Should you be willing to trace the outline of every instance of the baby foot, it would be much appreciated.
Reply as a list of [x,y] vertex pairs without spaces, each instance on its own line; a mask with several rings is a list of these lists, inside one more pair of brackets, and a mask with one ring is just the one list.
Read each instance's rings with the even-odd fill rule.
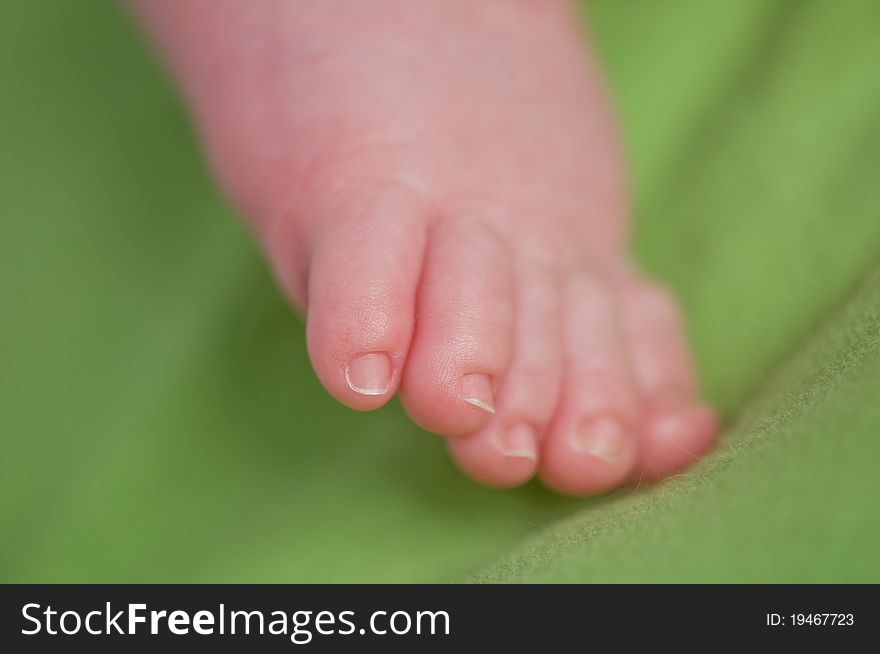
[[501,1],[432,3],[256,0],[246,3],[211,0],[144,0],[135,4],[180,81],[220,180],[253,226],[288,297],[307,314],[308,351],[320,381],[341,403],[359,410],[377,409],[399,391],[405,411],[423,428],[447,436],[452,457],[473,479],[498,487],[520,485],[537,473],[547,485],[570,494],[597,494],[634,479],[656,479],[684,468],[710,447],[715,433],[714,414],[700,403],[676,305],[668,293],[636,272],[625,253],[627,207],[614,132],[600,83],[570,8],[564,2]]

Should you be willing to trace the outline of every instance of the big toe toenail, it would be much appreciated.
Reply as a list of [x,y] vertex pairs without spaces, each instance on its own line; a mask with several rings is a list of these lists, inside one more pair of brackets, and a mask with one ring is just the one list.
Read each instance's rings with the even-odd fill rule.
[[381,353],[368,353],[355,356],[351,359],[346,367],[346,380],[350,388],[358,394],[371,396],[387,394],[391,383],[392,371],[391,361],[388,355]]

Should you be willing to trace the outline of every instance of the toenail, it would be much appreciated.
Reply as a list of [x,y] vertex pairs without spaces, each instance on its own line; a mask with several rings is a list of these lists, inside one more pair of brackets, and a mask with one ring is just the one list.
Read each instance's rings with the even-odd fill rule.
[[697,430],[703,430],[714,431],[715,417],[713,410],[699,405],[669,404],[654,410],[653,418],[649,424],[651,439],[660,442],[674,442]]
[[383,395],[387,393],[391,384],[392,370],[391,360],[388,355],[381,353],[367,353],[353,357],[346,366],[345,374],[348,385],[354,392],[367,396]]
[[461,383],[461,389],[465,401],[491,414],[495,413],[492,390],[492,386],[489,376],[482,374],[470,374],[463,377]]
[[619,420],[612,418],[601,418],[585,423],[576,434],[575,443],[578,448],[596,457],[610,461],[619,460],[626,452],[630,443],[630,439],[626,430]]
[[534,429],[528,425],[524,424],[517,424],[500,433],[499,438],[502,453],[507,457],[528,459],[533,461],[537,461],[537,436]]
[[683,419],[681,412],[673,409],[668,409],[660,412],[651,423],[651,436],[658,441],[675,441],[681,437],[686,428],[686,419]]

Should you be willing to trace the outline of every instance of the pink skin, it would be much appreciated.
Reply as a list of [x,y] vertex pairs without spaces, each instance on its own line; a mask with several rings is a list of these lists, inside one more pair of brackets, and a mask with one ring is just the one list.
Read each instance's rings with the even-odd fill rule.
[[447,436],[453,459],[474,479],[497,488],[520,485],[535,475],[560,492],[583,495],[604,492],[628,481],[657,479],[684,468],[711,446],[716,429],[712,412],[700,404],[676,306],[666,294],[631,269],[626,256],[627,210],[619,152],[599,77],[570,6],[560,0],[448,0],[444,2],[300,0],[134,0],[134,8],[179,80],[219,180],[252,225],[291,303],[306,312],[308,351],[320,381],[341,403],[359,410],[377,409],[398,392],[409,415],[423,428]]

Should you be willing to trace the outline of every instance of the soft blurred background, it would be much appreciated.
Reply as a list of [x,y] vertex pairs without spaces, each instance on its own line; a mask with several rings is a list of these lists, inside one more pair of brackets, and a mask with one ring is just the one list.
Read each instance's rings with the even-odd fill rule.
[[597,0],[585,6],[618,104],[632,167],[639,253],[646,266],[681,292],[709,397],[724,413],[729,428],[717,452],[694,471],[653,489],[626,489],[596,500],[561,499],[535,485],[507,493],[478,488],[455,471],[438,439],[416,431],[396,404],[374,414],[358,414],[336,404],[321,389],[306,360],[302,325],[281,299],[251,239],[211,184],[183,110],[162,73],[117,5],[97,0],[4,0],[0,13],[0,581],[282,582],[341,581],[880,581],[880,481],[880,278],[872,272],[880,261],[880,4],[871,1],[671,0],[666,2]]

